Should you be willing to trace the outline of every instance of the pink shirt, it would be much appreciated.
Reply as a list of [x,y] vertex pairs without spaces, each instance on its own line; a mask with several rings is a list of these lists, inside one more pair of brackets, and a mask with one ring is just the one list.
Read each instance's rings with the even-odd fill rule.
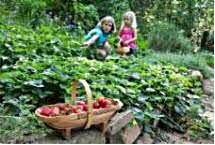
[[[122,40],[122,42],[126,42],[124,41],[132,39],[135,37],[135,33],[133,29],[129,27],[124,26],[119,33],[119,35]],[[135,42],[136,41],[133,41],[131,42],[127,45],[131,48],[137,48]]]

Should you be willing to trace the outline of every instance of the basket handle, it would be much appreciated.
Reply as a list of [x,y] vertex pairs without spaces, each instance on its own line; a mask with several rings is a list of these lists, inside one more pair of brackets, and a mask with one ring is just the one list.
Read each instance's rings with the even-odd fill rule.
[[92,103],[93,105],[92,97],[92,93],[90,88],[87,82],[85,81],[87,80],[78,80],[80,81],[74,80],[76,81],[73,81],[71,85],[72,85],[72,89],[71,96],[74,101],[76,101],[77,95],[77,86],[79,82],[82,84],[83,84],[86,94],[87,100],[88,110],[87,119],[87,123],[85,127],[85,129],[89,128],[91,126],[93,114],[93,108]]

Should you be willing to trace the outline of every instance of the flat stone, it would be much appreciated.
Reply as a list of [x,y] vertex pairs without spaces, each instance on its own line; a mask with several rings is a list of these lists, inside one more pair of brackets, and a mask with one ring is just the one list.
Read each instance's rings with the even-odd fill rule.
[[203,80],[203,76],[200,71],[194,70],[192,70],[191,76],[195,77],[202,81]]
[[212,124],[213,127],[214,125],[214,112],[208,111],[207,111],[201,116],[207,117],[205,118],[209,118],[208,119]]
[[110,144],[130,144],[135,143],[133,142],[137,139],[141,132],[141,130],[138,124],[137,124],[133,126],[128,125],[125,127],[120,131],[118,133],[114,135],[111,135],[107,138],[109,138]]
[[134,126],[125,128],[122,134],[122,137],[123,143],[127,144],[131,144],[137,139],[141,132],[141,130],[139,126],[140,125],[136,125]]
[[120,134],[115,134],[117,135],[109,136],[108,137],[109,143],[112,144],[124,144],[122,138]]
[[153,139],[151,137],[148,133],[143,133],[145,134],[138,139],[139,140],[143,141],[142,142],[142,144],[152,144],[153,143]]
[[138,138],[136,142],[136,144],[144,144],[143,136],[142,136]]
[[120,131],[123,127],[125,127],[133,118],[134,120],[134,118],[133,114],[131,110],[127,110],[127,111],[121,113],[117,113],[110,121],[110,122],[107,127],[107,132],[108,134],[113,135]]
[[206,94],[212,96],[214,95],[214,79],[210,79],[212,80],[204,80],[203,83],[203,89],[205,93]]

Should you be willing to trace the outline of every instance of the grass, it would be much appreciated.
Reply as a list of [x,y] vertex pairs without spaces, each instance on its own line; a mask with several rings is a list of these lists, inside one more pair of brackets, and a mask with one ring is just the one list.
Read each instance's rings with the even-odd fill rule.
[[213,54],[210,53],[205,51],[199,52],[195,54],[191,53],[183,54],[179,54],[167,52],[163,52],[151,51],[151,50],[147,52],[146,53],[143,59],[143,62],[150,63],[161,63],[165,64],[169,63],[179,67],[182,66],[187,67],[187,68],[201,71],[205,79],[212,78],[214,74],[213,67],[214,69],[214,58]]

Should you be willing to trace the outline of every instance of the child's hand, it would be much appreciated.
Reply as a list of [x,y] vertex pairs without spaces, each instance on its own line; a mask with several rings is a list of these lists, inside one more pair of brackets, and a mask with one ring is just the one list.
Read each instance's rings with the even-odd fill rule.
[[127,45],[131,42],[128,40],[127,40],[123,43],[126,45]]
[[120,48],[122,46],[126,46],[128,45],[124,42],[126,41],[121,40],[119,43]]
[[119,37],[118,36],[119,41],[117,42],[122,43],[123,41],[123,39]]

